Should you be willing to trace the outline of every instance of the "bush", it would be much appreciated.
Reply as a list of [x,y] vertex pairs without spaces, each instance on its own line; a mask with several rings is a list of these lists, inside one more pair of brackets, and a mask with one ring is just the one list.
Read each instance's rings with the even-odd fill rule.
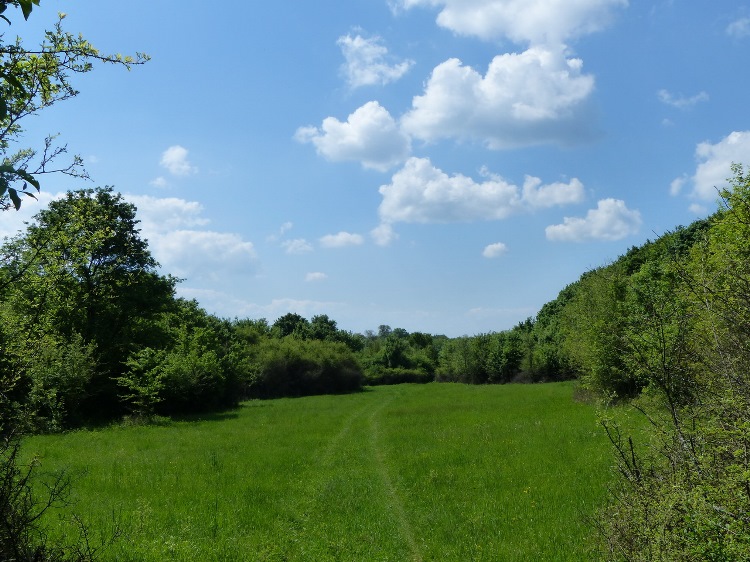
[[427,383],[435,381],[435,376],[422,369],[394,368],[388,368],[380,366],[373,366],[366,372],[365,379],[365,383],[372,386],[383,385],[389,385],[405,383]]
[[342,343],[312,340],[300,340],[293,337],[287,337],[280,340],[272,339],[262,343],[256,357],[255,363],[256,367],[255,380],[249,390],[251,397],[265,398],[353,392],[361,389],[363,381],[362,371],[350,349]]

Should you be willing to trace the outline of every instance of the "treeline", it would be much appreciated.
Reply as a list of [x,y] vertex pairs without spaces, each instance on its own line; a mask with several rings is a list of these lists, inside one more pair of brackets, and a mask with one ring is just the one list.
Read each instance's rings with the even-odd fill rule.
[[337,329],[335,323],[323,314],[308,321],[296,315],[286,315],[271,326],[264,320],[226,320],[209,314],[194,302],[174,297],[177,279],[157,273],[157,266],[138,230],[135,207],[108,188],[71,192],[36,215],[26,231],[2,246],[0,276],[0,427],[18,427],[11,419],[23,420],[26,431],[54,431],[94,421],[105,421],[130,415],[142,418],[207,411],[230,407],[247,398],[346,392],[360,389],[365,379],[355,351],[364,347],[364,339]]
[[194,302],[174,297],[177,279],[159,273],[146,241],[140,237],[135,207],[109,188],[72,191],[37,214],[24,232],[2,245],[0,272],[0,405],[5,416],[16,416],[32,431],[54,431],[131,415],[138,418],[203,412],[231,407],[246,399],[358,391],[365,385],[439,381],[478,383],[548,380],[570,376],[536,335],[545,313],[506,332],[454,339],[382,325],[376,330],[358,334],[339,329],[335,321],[324,314],[307,319],[295,313],[286,314],[270,324],[266,319],[222,319],[207,313]]
[[750,344],[750,173],[735,165],[730,187],[721,192],[721,206],[713,216],[674,231],[629,252],[610,265],[586,273],[558,297],[549,338],[560,360],[580,378],[582,384],[609,402],[628,400],[648,421],[648,435],[640,441],[606,417],[602,422],[615,448],[619,478],[609,505],[597,522],[607,560],[750,560]]

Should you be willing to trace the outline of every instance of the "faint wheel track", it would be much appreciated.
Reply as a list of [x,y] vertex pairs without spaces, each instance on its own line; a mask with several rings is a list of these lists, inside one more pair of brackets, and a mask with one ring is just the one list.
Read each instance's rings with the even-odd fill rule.
[[368,419],[370,428],[370,442],[375,460],[378,474],[380,475],[392,512],[395,516],[399,528],[409,548],[412,562],[422,562],[422,557],[413,530],[405,511],[403,503],[391,479],[384,457],[382,449],[378,446],[379,428],[376,416],[393,400],[392,396],[371,413]]
[[[369,403],[355,411],[347,417],[338,433],[331,438],[323,449],[318,465],[322,467],[329,467],[335,462],[337,450],[350,432],[357,421],[365,418],[369,440],[368,445],[372,452],[373,464],[382,484],[387,503],[394,518],[396,525],[408,548],[411,562],[422,562],[422,557],[411,525],[406,514],[403,504],[391,479],[385,460],[383,452],[379,446],[379,426],[376,418],[381,411],[393,401],[396,396],[391,396],[377,404]],[[300,517],[299,525],[295,525],[291,530],[291,534],[294,538],[292,542],[296,542],[298,536],[305,536],[310,514],[319,496],[319,491],[325,486],[325,479],[319,478],[311,481],[307,487],[306,500],[301,504],[299,509]]]

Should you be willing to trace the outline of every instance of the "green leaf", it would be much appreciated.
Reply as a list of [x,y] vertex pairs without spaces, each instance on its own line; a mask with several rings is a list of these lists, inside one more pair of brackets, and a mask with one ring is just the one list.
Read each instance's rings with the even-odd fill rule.
[[34,1],[32,0],[18,0],[24,16],[24,19],[28,20],[29,15],[30,16],[34,4],[35,2],[38,6],[39,0]]
[[11,199],[16,210],[19,210],[21,206],[21,200],[15,188],[8,188],[8,193]]

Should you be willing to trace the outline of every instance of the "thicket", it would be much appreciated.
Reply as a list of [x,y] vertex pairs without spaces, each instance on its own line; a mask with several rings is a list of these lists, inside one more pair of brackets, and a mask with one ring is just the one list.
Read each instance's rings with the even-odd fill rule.
[[730,187],[721,192],[721,207],[711,218],[677,230],[630,252],[614,263],[585,275],[577,284],[573,297],[563,313],[563,348],[578,367],[582,383],[609,401],[627,399],[649,421],[649,438],[639,442],[605,417],[602,422],[615,448],[619,478],[612,492],[612,502],[597,521],[606,558],[616,560],[749,560],[750,556],[750,174],[736,165]]

